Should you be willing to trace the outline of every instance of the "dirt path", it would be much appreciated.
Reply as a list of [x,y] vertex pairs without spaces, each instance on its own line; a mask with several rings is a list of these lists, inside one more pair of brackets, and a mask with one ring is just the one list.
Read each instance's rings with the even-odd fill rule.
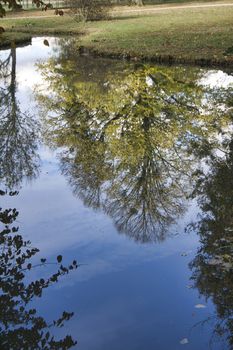
[[[172,4],[168,6],[163,4],[163,5],[146,6],[138,8],[134,7],[135,8],[129,7],[124,7],[124,9],[123,9],[119,7],[115,8],[112,12],[112,15],[122,15],[132,13],[138,14],[142,13],[161,12],[159,11],[169,10],[190,9],[195,8],[193,9],[200,8],[205,8],[228,7],[232,7],[233,5],[233,1],[232,3],[226,2],[227,3],[222,2],[224,3],[212,3],[198,4],[194,4],[182,5]],[[20,13],[16,16],[11,15],[7,17],[1,19],[1,20],[5,20],[14,19],[12,20],[20,19],[24,19],[26,18],[31,19],[42,18],[40,17],[46,18],[50,18],[54,16],[54,10],[47,11],[51,14],[45,16],[45,12],[40,11],[36,11],[36,14],[30,15],[30,13],[25,11],[25,12]]]

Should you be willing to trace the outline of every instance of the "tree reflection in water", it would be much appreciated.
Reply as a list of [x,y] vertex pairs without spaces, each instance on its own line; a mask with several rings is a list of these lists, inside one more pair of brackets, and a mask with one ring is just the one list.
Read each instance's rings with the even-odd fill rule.
[[[16,209],[4,209],[1,206],[0,211],[0,346],[1,350],[38,349],[48,350],[63,349],[69,349],[77,343],[70,335],[58,340],[53,336],[52,328],[59,328],[74,315],[70,312],[63,312],[60,318],[49,323],[44,318],[39,316],[35,307],[29,307],[34,299],[42,297],[44,289],[57,282],[64,275],[77,268],[76,260],[68,267],[62,266],[62,255],[57,256],[57,271],[47,278],[41,278],[37,280],[30,280],[30,270],[47,265],[46,259],[41,259],[39,264],[34,265],[31,260],[40,251],[36,248],[32,248],[31,243],[24,240],[15,223],[19,214]],[[39,171],[39,157],[37,152],[38,138],[38,129],[39,125],[35,117],[21,111],[20,104],[17,98],[16,65],[16,48],[12,47],[7,57],[0,62],[0,77],[1,81],[0,90],[0,183],[5,189],[0,191],[0,196],[8,195],[13,196],[19,193],[14,190],[19,188],[24,179],[30,180],[36,177]]]
[[210,170],[207,175],[202,176],[195,191],[195,196],[199,196],[199,204],[202,211],[201,220],[193,226],[200,236],[201,246],[195,258],[190,265],[193,272],[192,278],[194,285],[206,299],[211,299],[216,307],[216,314],[203,322],[214,322],[215,326],[212,341],[218,340],[219,338],[223,340],[227,339],[229,345],[229,349],[233,349],[233,140],[231,140],[226,148],[227,152],[225,157],[220,158],[215,155],[211,155],[209,164]]
[[[193,189],[193,181],[198,183],[192,195],[198,198],[202,213],[201,219],[195,226],[201,238],[201,246],[196,257],[191,264],[194,286],[207,298],[211,298],[216,306],[215,325],[215,334],[227,337],[230,349],[233,345],[232,245],[233,181],[233,142],[228,140],[225,146],[227,150],[225,157],[220,158],[213,150],[222,149],[223,144],[217,133],[230,124],[229,111],[233,104],[228,101],[229,108],[223,107],[226,97],[222,91],[211,91],[197,84],[200,73],[198,69],[151,67],[147,66],[133,67],[123,74],[105,65],[102,71],[93,63],[90,68],[82,58],[72,60],[71,48],[63,46],[61,53],[40,67],[47,81],[51,93],[38,96],[43,116],[44,137],[51,146],[60,147],[61,169],[76,195],[89,207],[102,210],[112,217],[119,232],[123,232],[139,242],[163,241],[167,236],[169,227],[186,210],[185,200]],[[0,301],[1,315],[1,348],[54,349],[67,349],[75,343],[70,336],[56,342],[50,332],[51,326],[29,306],[31,299],[42,296],[42,291],[70,270],[60,265],[58,272],[46,280],[42,279],[26,284],[25,280],[26,274],[33,267],[29,260],[39,251],[29,247],[13,224],[18,214],[16,210],[0,211],[0,220],[4,226],[1,235],[2,252],[0,257],[1,287]],[[0,180],[10,188],[18,187],[24,177],[34,178],[38,171],[38,163],[35,124],[21,112],[16,97],[16,80],[15,76],[16,54],[13,48],[7,59],[1,63],[1,71],[5,86],[0,88],[1,109],[0,134]],[[200,160],[204,157],[209,161],[207,175],[199,170]],[[60,320],[54,321],[53,326],[59,326],[73,315],[64,312]],[[75,261],[70,269],[78,267]],[[96,75],[93,80],[93,69]]]
[[0,181],[5,183],[8,188],[14,188],[19,187],[24,177],[29,181],[38,175],[39,167],[39,157],[37,153],[38,134],[38,122],[27,113],[22,112],[16,96],[17,87],[16,78],[16,48],[11,48],[8,56],[2,61],[0,61],[0,77],[1,81],[0,92],[0,166]]
[[189,194],[191,181],[197,164],[192,154],[194,142],[202,142],[215,132],[216,126],[225,122],[225,115],[221,110],[222,118],[219,122],[220,109],[216,108],[209,112],[205,97],[206,90],[195,83],[199,75],[199,70],[195,69],[188,71],[184,68],[154,68],[146,66],[133,68],[122,76],[108,70],[101,73],[102,84],[96,84],[96,76],[90,83],[90,72],[87,64],[80,59],[78,63],[78,71],[76,75],[77,61],[65,55],[66,46],[61,53],[40,68],[50,88],[51,94],[48,99],[47,94],[38,96],[44,119],[44,134],[50,145],[66,148],[60,155],[62,172],[67,178],[75,195],[79,196],[87,206],[103,210],[112,217],[119,232],[123,232],[139,242],[161,241],[168,235],[168,228],[185,210],[185,199]]
[[[229,348],[233,347],[233,300],[232,269],[233,243],[232,238],[233,190],[233,143],[228,140],[224,145],[224,130],[232,124],[232,103],[229,99],[232,91],[216,90],[199,86],[198,81],[202,72],[196,69],[138,67],[118,76],[117,72],[103,71],[98,84],[96,76],[92,84],[91,70],[79,60],[66,59],[63,50],[61,55],[52,59],[45,65],[40,67],[50,87],[53,98],[42,95],[38,97],[42,110],[44,121],[44,134],[49,144],[64,149],[60,154],[62,172],[67,178],[75,195],[79,196],[87,206],[103,210],[112,217],[119,232],[123,232],[139,242],[160,241],[166,238],[169,227],[185,209],[185,198],[190,196],[193,191],[193,198],[198,198],[202,213],[201,219],[195,226],[200,236],[202,245],[195,259],[190,265],[193,271],[194,286],[207,298],[211,298],[216,306],[215,326],[215,334],[224,335],[228,338]],[[209,161],[207,174],[200,172],[200,164],[203,158]],[[225,146],[227,153],[225,159],[218,156]]]
[[[2,350],[13,350],[26,349],[30,350],[39,349],[43,350],[68,349],[77,343],[68,335],[62,339],[56,340],[51,331],[52,328],[60,327],[74,315],[64,311],[60,318],[49,323],[42,317],[38,315],[36,309],[30,307],[30,303],[36,298],[42,297],[44,290],[59,280],[62,275],[70,273],[69,271],[77,268],[77,262],[75,261],[67,268],[61,264],[62,256],[57,257],[59,269],[51,276],[45,279],[43,278],[29,282],[28,281],[29,274],[31,269],[41,266],[46,266],[46,259],[41,259],[40,264],[34,265],[29,261],[40,251],[36,248],[32,248],[30,241],[25,241],[19,232],[19,228],[14,225],[19,213],[16,209],[5,209],[0,208],[0,299],[0,346]],[[9,192],[10,196],[18,194],[16,192]],[[0,191],[1,196],[7,193]]]

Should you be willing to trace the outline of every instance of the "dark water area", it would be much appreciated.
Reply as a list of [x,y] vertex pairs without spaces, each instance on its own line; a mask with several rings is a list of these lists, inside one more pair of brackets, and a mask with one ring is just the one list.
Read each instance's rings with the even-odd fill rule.
[[191,67],[167,67],[96,58],[76,55],[73,40],[47,38],[50,46],[44,45],[44,38],[34,38],[31,46],[0,51],[0,301],[0,349],[41,349],[120,350],[233,349],[233,88],[233,75],[229,72]]

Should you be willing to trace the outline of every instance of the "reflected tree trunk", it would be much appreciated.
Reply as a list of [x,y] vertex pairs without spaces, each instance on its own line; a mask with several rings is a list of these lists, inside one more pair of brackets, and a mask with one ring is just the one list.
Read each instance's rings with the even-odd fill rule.
[[11,77],[9,89],[11,97],[12,121],[15,120],[16,116],[17,107],[16,98],[16,48],[11,48]]
[[0,113],[1,117],[0,122],[0,182],[9,189],[17,188],[25,177],[30,180],[36,177],[38,173],[38,163],[39,159],[36,152],[37,148],[37,132],[38,122],[27,112],[21,110],[20,102],[17,98],[17,76],[16,71],[17,57],[16,48],[12,48],[7,58],[2,62],[0,62],[0,76],[1,80],[0,95]]

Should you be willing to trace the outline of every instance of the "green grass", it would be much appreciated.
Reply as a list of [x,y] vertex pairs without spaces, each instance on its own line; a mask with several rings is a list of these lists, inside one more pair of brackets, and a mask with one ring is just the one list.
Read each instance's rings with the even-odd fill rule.
[[19,46],[23,46],[24,44],[32,42],[31,41],[31,35],[26,33],[15,33],[7,32],[0,35],[0,48],[6,48],[10,47],[13,43]]
[[84,46],[92,47],[100,51],[123,52],[138,55],[152,56],[157,54],[189,57],[212,58],[216,56],[223,59],[225,51],[233,44],[232,40],[233,36],[233,7],[228,8],[189,9],[175,10],[169,10],[154,14],[150,16],[141,16],[136,18],[115,20],[107,22],[97,23],[92,23],[88,25],[89,34],[83,37],[81,41]]
[[70,34],[68,33],[79,34],[81,31],[81,26],[74,21],[69,17],[59,17],[54,15],[54,17],[48,18],[39,17],[32,19],[28,18],[6,19],[2,22],[2,24],[7,32],[11,31],[17,34],[20,32],[23,33],[28,33],[33,35],[54,34]]
[[162,10],[149,15],[144,14],[138,15],[127,14],[127,17],[121,17],[107,21],[93,22],[85,25],[77,24],[68,17],[58,18],[44,18],[30,19],[4,20],[4,25],[6,29],[19,32],[25,32],[35,34],[79,34],[84,31],[84,35],[79,36],[77,40],[78,44],[88,48],[98,54],[142,58],[158,60],[173,60],[177,62],[187,62],[194,63],[202,60],[211,63],[224,64],[233,65],[233,57],[231,49],[233,45],[233,5],[232,7],[204,8],[196,8],[169,10]]

